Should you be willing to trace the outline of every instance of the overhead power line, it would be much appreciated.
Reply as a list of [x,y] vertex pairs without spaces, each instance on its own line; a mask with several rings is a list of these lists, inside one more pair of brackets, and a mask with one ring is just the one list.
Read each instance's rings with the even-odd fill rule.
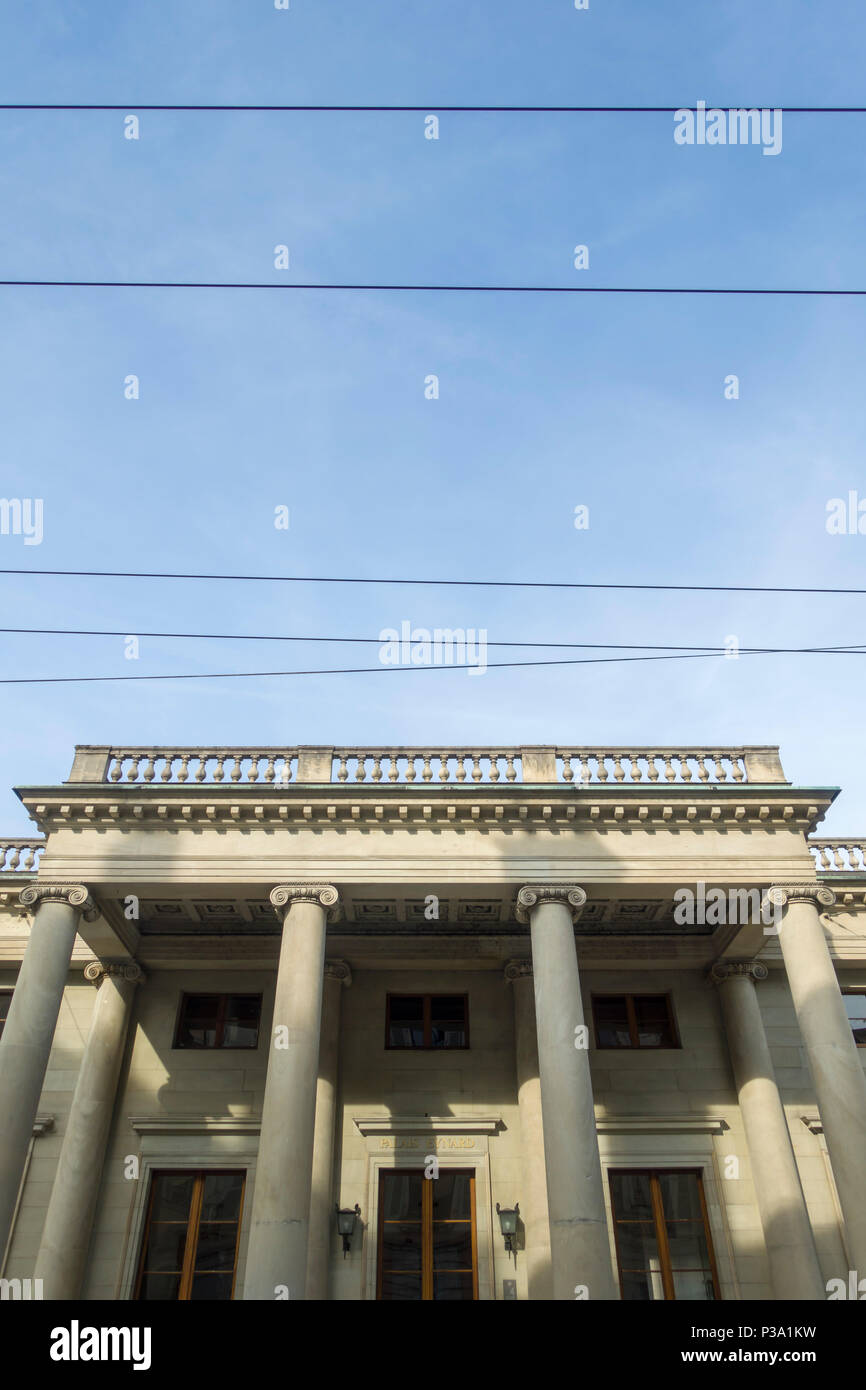
[[[140,629],[89,630],[0,627],[0,634],[120,637],[126,639],[132,635],[139,638],[158,639],[293,642],[297,643],[366,644],[382,646],[386,640],[380,637],[341,637],[316,634],[289,635],[273,634],[179,632],[144,631]],[[680,652],[710,655],[725,653],[727,649],[719,644],[702,646],[676,644],[568,642],[497,640],[485,639],[485,647],[634,651]],[[752,654],[865,653],[865,643],[837,646],[783,647],[754,647],[738,646],[738,652]]]
[[101,280],[59,280],[1,279],[0,286],[15,287],[146,289],[259,290],[290,291],[352,291],[537,294],[684,295],[739,296],[860,297],[866,295],[866,289],[729,287],[611,286],[440,284],[269,282],[188,282],[182,281],[160,282],[153,281],[137,282]]
[[[36,678],[0,678],[0,685],[19,684],[98,683],[144,681],[199,680],[361,674],[386,672],[479,670],[480,661],[458,664],[442,663],[379,665],[374,667],[307,669],[283,671],[247,671],[176,673],[145,675],[40,677]],[[725,657],[724,651],[678,654],[562,659],[533,661],[483,662],[483,670],[524,667],[541,667],[662,661],[679,661]],[[814,649],[793,649],[805,654],[835,653],[866,656],[866,651],[852,648],[818,648]],[[762,655],[773,654],[773,649],[746,649],[746,654]]]
[[[565,114],[675,114],[681,111],[698,112],[698,106],[580,105],[476,105],[336,104],[183,104],[27,103],[0,103],[0,110],[21,111],[120,111],[132,113],[143,111],[160,112],[267,112],[428,113],[532,113]],[[764,102],[757,105],[715,103],[707,103],[705,110],[780,110],[785,114],[866,114],[866,106],[790,106]]]
[[22,568],[0,568],[0,575],[153,579],[208,581],[366,585],[374,584],[431,587],[459,587],[667,592],[761,593],[863,596],[866,588],[689,584],[588,582],[582,581],[532,581],[349,576],[303,576],[174,572],[99,571]]

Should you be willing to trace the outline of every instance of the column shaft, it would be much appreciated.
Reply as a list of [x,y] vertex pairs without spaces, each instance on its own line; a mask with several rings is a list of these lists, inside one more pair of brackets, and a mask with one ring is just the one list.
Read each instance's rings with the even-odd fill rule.
[[550,1300],[553,1296],[549,1221],[541,1092],[533,979],[531,970],[521,962],[506,967],[506,978],[511,978],[514,1004],[516,1073],[523,1158],[523,1183],[519,1198],[525,1236],[524,1258],[526,1262],[528,1295],[531,1300]]
[[316,1098],[306,1293],[306,1299],[322,1301],[328,1298],[328,1267],[334,1207],[332,1192],[342,989],[350,979],[349,968],[342,963],[329,963],[325,973]]
[[101,979],[85,1050],[72,1101],[36,1263],[35,1276],[43,1279],[44,1296],[49,1299],[74,1299],[80,1297],[92,1227],[135,986],[142,974],[134,964],[106,970],[101,964],[84,970],[89,979]]
[[85,889],[79,885],[29,885],[20,895],[23,903],[35,906],[32,928],[0,1044],[0,1244],[0,1256],[6,1246],[53,1039],[81,910],[91,917],[96,913]]
[[754,981],[767,975],[766,967],[758,963],[721,963],[711,972],[718,985],[728,1045],[751,1164],[753,1181],[763,1229],[774,1294],[778,1300],[824,1300],[826,1293],[785,1114],[777,1086]]
[[325,886],[275,888],[270,899],[278,907],[286,905],[261,1125],[244,1290],[245,1300],[294,1299],[305,1299],[318,1061],[321,1026],[327,907],[337,902],[336,890]]
[[517,902],[530,909],[531,932],[550,1230],[554,1299],[612,1300],[618,1297],[613,1278],[587,1046],[576,1030],[584,1024],[571,908],[586,901],[582,890],[532,887],[521,890]]
[[866,1274],[866,1082],[816,904],[830,905],[835,898],[831,890],[813,885],[801,890],[799,886],[771,890],[771,900],[782,891],[787,900],[779,938],[794,1005],[807,1056],[846,1229],[848,1247],[853,1269]]

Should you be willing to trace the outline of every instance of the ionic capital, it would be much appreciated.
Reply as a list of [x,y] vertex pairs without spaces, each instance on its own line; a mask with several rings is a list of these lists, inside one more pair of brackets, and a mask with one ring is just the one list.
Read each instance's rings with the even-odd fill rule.
[[144,983],[146,978],[140,966],[134,961],[105,961],[94,959],[84,967],[84,977],[89,981],[96,984],[98,988],[106,977],[110,976],[130,982],[137,985]]
[[717,961],[710,970],[708,976],[712,983],[719,985],[731,978],[741,977],[750,979],[755,983],[767,979],[769,972],[767,968],[762,962],[754,961]]
[[767,898],[773,906],[782,907],[795,902],[811,902],[817,909],[831,907],[836,901],[835,892],[824,884],[814,883],[798,883],[774,885],[767,892]]
[[325,964],[324,973],[326,978],[334,979],[340,982],[346,987],[352,986],[352,977],[350,968],[347,962],[340,960],[327,960]]
[[63,902],[78,911],[86,921],[92,921],[99,917],[100,911],[91,898],[86,886],[80,884],[60,883],[42,883],[36,882],[28,885],[19,892],[19,900],[24,906],[37,908],[44,902]]
[[569,909],[573,921],[577,920],[586,901],[586,893],[582,888],[572,885],[528,885],[521,888],[517,895],[515,914],[518,922],[526,925],[530,920],[531,909],[543,903],[552,902],[561,903]]
[[504,968],[504,978],[507,983],[512,983],[520,979],[528,978],[532,978],[533,974],[533,969],[531,960],[525,959],[517,959],[507,962]]
[[294,903],[312,903],[325,909],[328,921],[335,921],[339,913],[339,892],[333,885],[316,883],[306,884],[282,884],[273,888],[269,896],[272,904],[283,922]]

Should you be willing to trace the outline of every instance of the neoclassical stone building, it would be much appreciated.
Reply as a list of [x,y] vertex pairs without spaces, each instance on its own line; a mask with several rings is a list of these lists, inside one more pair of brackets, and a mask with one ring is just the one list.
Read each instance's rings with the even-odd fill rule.
[[86,1300],[363,1299],[821,1299],[866,1273],[866,869],[863,843],[812,838],[837,790],[789,783],[776,748],[119,748],[79,746],[67,781],[17,791],[40,834],[0,844],[0,1243],[4,1295]]

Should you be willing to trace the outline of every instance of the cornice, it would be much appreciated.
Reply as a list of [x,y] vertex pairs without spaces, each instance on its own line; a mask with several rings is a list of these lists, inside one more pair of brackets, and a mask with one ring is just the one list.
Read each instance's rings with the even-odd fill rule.
[[798,789],[787,786],[602,785],[589,788],[560,785],[539,786],[455,785],[440,789],[428,786],[330,785],[325,788],[240,786],[84,786],[18,789],[18,795],[43,833],[65,826],[136,826],[150,828],[208,824],[220,830],[239,824],[273,827],[310,823],[365,826],[388,825],[470,825],[491,829],[502,824],[607,826],[636,828],[678,826],[715,829],[724,824],[752,827],[780,823],[810,834],[836,795],[832,789]]

